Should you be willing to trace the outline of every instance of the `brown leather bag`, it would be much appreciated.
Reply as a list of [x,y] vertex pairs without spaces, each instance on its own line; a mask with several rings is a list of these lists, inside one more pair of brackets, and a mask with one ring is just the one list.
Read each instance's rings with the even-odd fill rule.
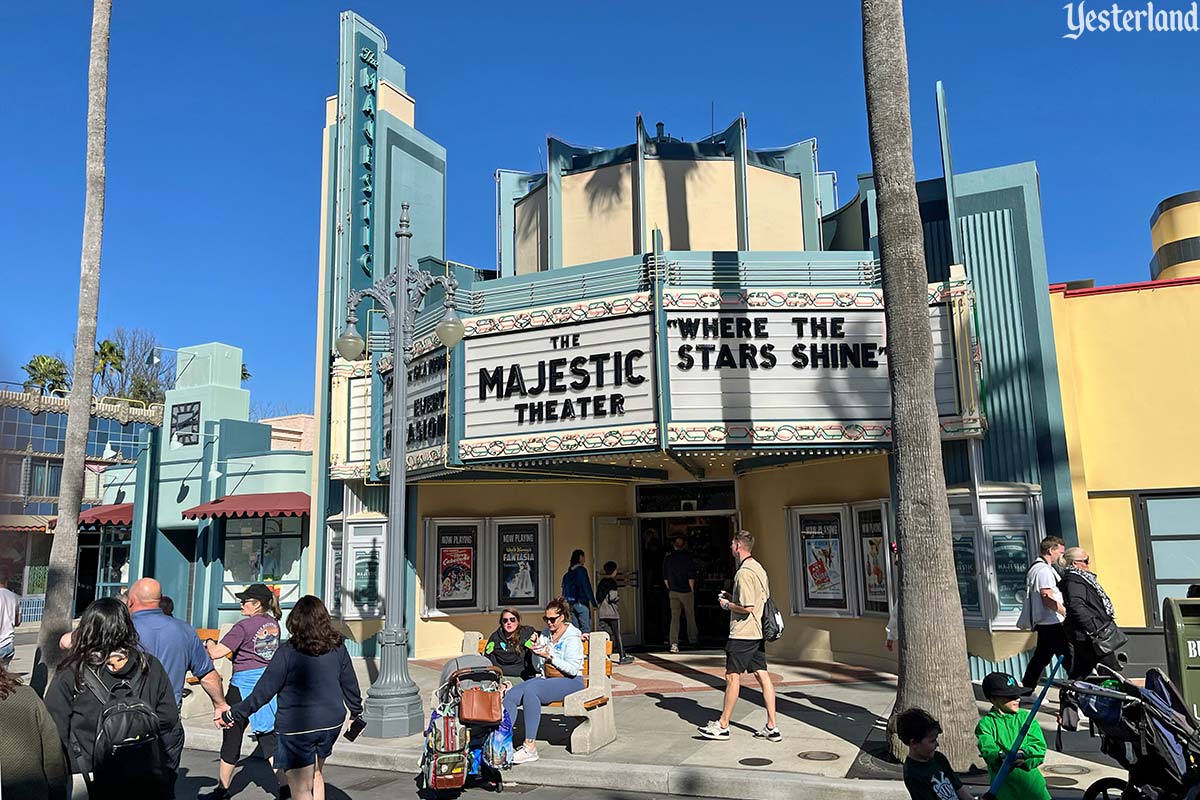
[[472,724],[500,724],[503,718],[502,697],[500,691],[486,691],[481,688],[469,688],[461,692],[459,704],[459,718],[464,722]]

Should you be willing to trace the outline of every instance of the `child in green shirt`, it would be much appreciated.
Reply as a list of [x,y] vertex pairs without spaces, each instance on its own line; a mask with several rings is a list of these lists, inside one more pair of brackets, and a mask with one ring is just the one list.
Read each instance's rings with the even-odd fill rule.
[[964,786],[944,755],[938,752],[938,735],[942,732],[939,722],[921,708],[910,708],[896,717],[896,732],[898,737],[910,750],[903,766],[904,782],[912,800],[976,800]]
[[[983,682],[983,693],[993,706],[982,718],[975,731],[981,756],[987,765],[990,778],[994,779],[1029,715],[1028,711],[1019,709],[1020,697],[1029,695],[1032,691],[1020,685],[1016,679],[1004,673],[995,672],[988,675]],[[1045,759],[1046,744],[1040,727],[1035,720],[1030,726],[1022,742],[1012,769],[998,791],[997,800],[1051,800],[1046,783],[1038,768]]]

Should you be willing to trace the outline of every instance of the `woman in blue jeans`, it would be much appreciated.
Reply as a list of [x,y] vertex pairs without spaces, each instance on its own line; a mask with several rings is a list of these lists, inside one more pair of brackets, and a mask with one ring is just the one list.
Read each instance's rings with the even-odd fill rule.
[[543,619],[547,626],[532,649],[537,676],[507,691],[503,703],[510,719],[515,722],[518,707],[524,707],[525,742],[514,753],[512,764],[522,764],[538,760],[536,741],[542,706],[564,700],[567,695],[585,688],[581,675],[584,664],[583,639],[579,629],[569,622],[569,608],[565,599],[559,598],[548,602]]
[[572,622],[578,627],[581,633],[586,634],[591,633],[591,608],[599,605],[593,592],[591,580],[585,565],[585,555],[583,549],[575,549],[572,554],[568,571],[564,575],[562,581],[563,598],[567,602]]

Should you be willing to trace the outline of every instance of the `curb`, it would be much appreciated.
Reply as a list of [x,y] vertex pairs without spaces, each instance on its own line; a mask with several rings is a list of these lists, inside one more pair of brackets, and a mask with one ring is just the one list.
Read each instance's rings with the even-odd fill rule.
[[[798,797],[825,800],[907,800],[908,793],[901,781],[834,778],[773,770],[636,764],[612,762],[554,759],[527,764],[505,773],[505,783],[515,785],[525,784],[563,788],[613,789],[650,794],[718,798],[722,800],[740,800],[751,797],[761,800],[794,800]],[[339,741],[329,761],[332,765],[417,775],[421,754]],[[222,734],[215,730],[187,728],[185,747],[196,750],[219,752]]]

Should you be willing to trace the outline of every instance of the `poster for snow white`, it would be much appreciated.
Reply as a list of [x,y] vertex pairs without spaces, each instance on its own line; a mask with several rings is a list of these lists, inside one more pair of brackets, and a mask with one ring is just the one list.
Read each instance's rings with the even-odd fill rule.
[[438,569],[439,583],[437,598],[440,606],[452,607],[456,606],[467,607],[474,604],[475,596],[475,539],[474,528],[469,528],[470,533],[462,533],[441,529],[438,534]]
[[501,525],[498,530],[500,583],[500,600],[502,604],[518,606],[539,605],[537,586],[539,551],[539,527],[534,524]]

